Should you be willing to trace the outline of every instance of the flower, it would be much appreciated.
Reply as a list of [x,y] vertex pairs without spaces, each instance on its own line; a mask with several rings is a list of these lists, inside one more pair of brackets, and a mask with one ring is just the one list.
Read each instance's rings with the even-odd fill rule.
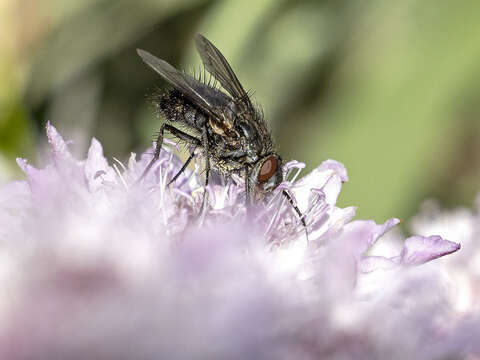
[[[342,359],[403,358],[434,359],[459,354],[465,349],[453,341],[457,325],[452,320],[438,276],[428,265],[416,266],[457,251],[460,245],[436,236],[414,236],[405,240],[401,249],[393,255],[370,253],[379,239],[400,222],[394,218],[379,225],[372,221],[354,221],[355,207],[337,208],[336,203],[343,182],[348,180],[344,165],[329,159],[301,180],[295,180],[304,164],[293,161],[284,166],[285,180],[267,202],[247,214],[242,179],[236,176],[228,180],[220,178],[208,188],[208,207],[199,215],[203,185],[198,171],[186,170],[170,187],[165,186],[183,164],[167,146],[162,150],[160,159],[140,183],[135,184],[151,157],[151,149],[137,161],[133,153],[126,165],[117,160],[110,166],[105,159],[99,142],[93,138],[86,160],[78,161],[69,153],[67,144],[52,125],[46,124],[51,151],[51,161],[44,169],[37,169],[21,158],[18,162],[28,180],[11,183],[0,190],[0,284],[3,296],[0,306],[0,358],[11,359],[39,358],[190,359],[194,358],[221,359],[247,358],[262,359]],[[295,210],[281,195],[282,190],[288,191],[306,218],[309,240]]]
[[424,235],[443,234],[456,241],[462,241],[462,250],[456,257],[442,259],[436,266],[437,270],[441,275],[444,282],[449,289],[448,298],[450,305],[456,316],[459,323],[475,325],[463,325],[469,328],[468,332],[470,336],[480,337],[480,300],[478,296],[480,289],[480,250],[479,246],[480,236],[480,193],[473,209],[461,208],[449,210],[442,209],[438,202],[431,200],[424,203],[420,212],[410,223],[410,228],[414,231]]

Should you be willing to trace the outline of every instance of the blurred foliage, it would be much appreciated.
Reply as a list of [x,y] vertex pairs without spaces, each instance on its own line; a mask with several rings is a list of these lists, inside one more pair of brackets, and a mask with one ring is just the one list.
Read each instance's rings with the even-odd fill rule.
[[342,191],[340,205],[358,205],[358,216],[382,221],[391,216],[409,217],[425,197],[436,197],[447,205],[470,204],[480,188],[480,123],[479,119],[480,55],[480,2],[447,0],[403,1],[264,0],[260,1],[166,0],[72,0],[68,1],[2,0],[0,4],[1,15],[0,60],[0,149],[13,169],[13,156],[31,156],[33,145],[41,142],[44,123],[50,119],[66,136],[75,140],[74,151],[84,153],[91,135],[99,138],[104,145],[107,156],[125,157],[131,151],[140,151],[148,145],[160,123],[145,98],[158,86],[165,86],[161,79],[140,61],[134,49],[143,48],[179,67],[189,70],[200,65],[193,44],[193,34],[200,32],[213,41],[225,55],[246,87],[255,90],[255,100],[262,105],[284,158],[307,162],[307,172],[329,157],[345,163],[351,180]]

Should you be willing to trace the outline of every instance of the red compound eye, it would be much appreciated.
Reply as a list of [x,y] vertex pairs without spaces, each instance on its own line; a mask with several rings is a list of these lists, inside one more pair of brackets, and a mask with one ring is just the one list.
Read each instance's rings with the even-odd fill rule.
[[275,173],[277,169],[278,159],[274,156],[269,156],[263,163],[258,175],[258,182],[263,183],[261,182],[265,182],[271,178]]

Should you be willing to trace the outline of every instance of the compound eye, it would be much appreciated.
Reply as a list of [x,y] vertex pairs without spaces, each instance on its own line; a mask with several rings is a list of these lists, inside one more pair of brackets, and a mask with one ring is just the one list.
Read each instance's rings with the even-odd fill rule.
[[274,175],[277,169],[278,159],[274,156],[269,156],[263,163],[260,169],[258,176],[258,182],[262,183],[267,181],[268,180]]

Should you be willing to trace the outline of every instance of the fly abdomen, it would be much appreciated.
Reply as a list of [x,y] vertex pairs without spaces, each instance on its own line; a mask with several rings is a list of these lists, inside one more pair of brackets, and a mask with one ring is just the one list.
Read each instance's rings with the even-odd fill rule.
[[157,99],[160,112],[164,115],[167,121],[182,123],[186,125],[200,130],[204,127],[207,119],[205,115],[190,104],[180,92],[176,90],[172,90],[163,94]]

